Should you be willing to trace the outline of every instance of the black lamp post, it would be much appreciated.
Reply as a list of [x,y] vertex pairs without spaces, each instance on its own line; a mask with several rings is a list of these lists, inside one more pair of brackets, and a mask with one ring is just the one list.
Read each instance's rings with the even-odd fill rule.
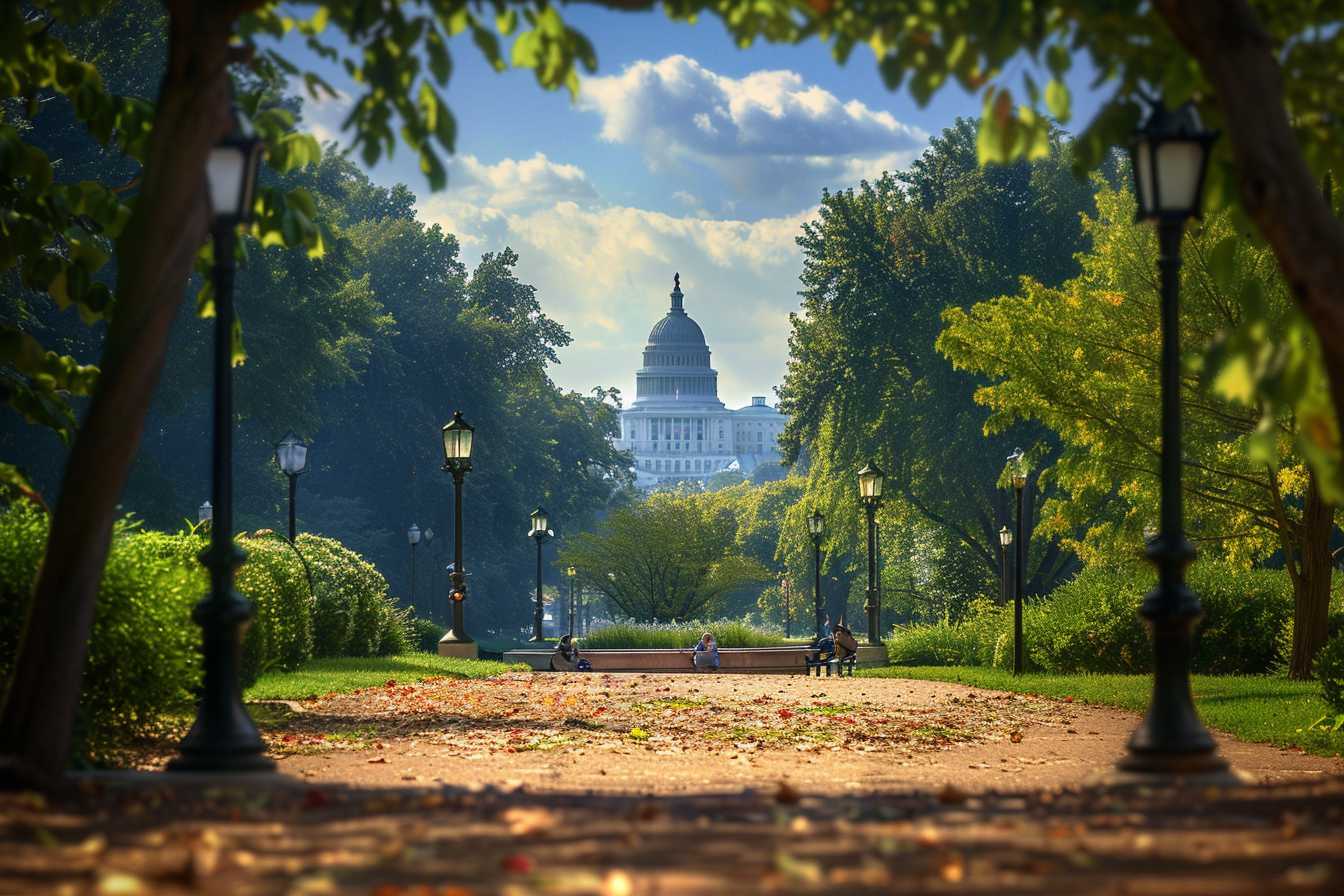
[[879,636],[879,616],[880,608],[876,582],[876,536],[875,513],[881,499],[885,475],[871,460],[858,473],[860,497],[865,507],[867,518],[867,544],[868,574],[865,609],[868,623],[868,643],[875,645],[882,643]]
[[1202,613],[1199,599],[1185,584],[1185,570],[1195,554],[1183,531],[1179,333],[1179,290],[1180,244],[1186,219],[1200,215],[1202,190],[1209,152],[1217,134],[1204,130],[1192,104],[1170,111],[1158,104],[1133,141],[1131,153],[1139,220],[1157,221],[1161,286],[1161,489],[1160,532],[1148,542],[1146,554],[1158,569],[1158,584],[1143,600],[1140,612],[1150,627],[1154,649],[1154,684],[1148,713],[1130,741],[1119,768],[1133,773],[1190,774],[1226,772],[1227,766],[1194,709],[1189,678],[1192,630]]
[[542,547],[543,542],[554,534],[548,527],[548,516],[545,510],[539,507],[531,513],[531,528],[528,535],[535,540],[537,551],[536,576],[536,591],[533,624],[533,635],[529,640],[533,642],[544,642],[543,619]]
[[572,566],[567,567],[566,573],[569,580],[568,633],[572,640],[575,633],[575,617],[576,613],[575,596],[575,580],[577,573],[576,567]]
[[436,565],[432,545],[434,534],[433,528],[427,527],[423,530],[422,538],[426,546],[430,567],[429,596],[426,603],[429,608],[429,614],[432,618],[434,596],[436,592]]
[[1026,471],[1024,453],[1020,447],[1007,457],[1011,468],[1010,474],[1015,494],[1015,508],[1016,548],[1014,566],[1014,586],[1013,590],[1014,610],[1014,648],[1013,667],[1014,675],[1022,674],[1024,665],[1023,622],[1022,618],[1023,604],[1024,543],[1023,532],[1023,493],[1026,483]]
[[780,585],[784,608],[785,636],[791,638],[791,584],[787,578],[781,578]]
[[276,446],[275,455],[277,464],[282,472],[287,476],[289,488],[288,517],[289,540],[293,543],[296,537],[296,488],[297,478],[306,471],[306,458],[308,447],[293,432],[289,432]]
[[1001,566],[1001,600],[1005,605],[1009,598],[1007,551],[1013,542],[1013,534],[1005,524],[999,531],[998,536],[1000,546]]
[[472,469],[471,458],[474,441],[474,430],[463,418],[460,411],[456,411],[449,423],[442,427],[442,439],[445,460],[443,470],[451,474],[454,482],[454,554],[451,577],[450,601],[452,606],[452,627],[440,641],[440,645],[469,644],[473,641],[465,632],[463,606],[466,594],[466,585],[463,565],[462,512],[462,487],[465,475]]
[[414,605],[416,592],[416,549],[418,544],[422,538],[422,533],[418,526],[413,523],[408,529],[406,534],[410,549],[410,569],[411,573],[410,600],[411,604]]
[[196,719],[168,768],[187,771],[273,771],[275,763],[264,755],[265,746],[241,701],[238,673],[242,636],[254,607],[233,588],[234,571],[246,556],[233,544],[232,503],[232,436],[233,414],[232,373],[234,314],[233,297],[237,227],[250,223],[263,145],[235,107],[233,130],[211,150],[205,172],[213,218],[215,329],[213,360],[214,375],[210,546],[200,557],[210,574],[211,592],[196,605],[192,619],[202,627],[204,672]]
[[823,606],[821,594],[820,575],[821,540],[824,527],[824,516],[815,509],[807,518],[807,524],[809,532],[812,537],[814,552],[814,596],[815,636],[819,641],[824,635],[824,623]]

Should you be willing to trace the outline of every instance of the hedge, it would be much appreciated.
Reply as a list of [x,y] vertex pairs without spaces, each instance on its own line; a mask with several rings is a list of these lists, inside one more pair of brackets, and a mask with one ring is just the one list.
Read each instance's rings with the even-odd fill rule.
[[594,631],[581,639],[583,646],[589,648],[674,648],[691,649],[706,631],[713,633],[720,648],[783,646],[789,642],[779,633],[757,628],[736,620],[720,620],[712,622],[660,623],[616,623]]
[[[1029,601],[1024,609],[1025,662],[1028,670],[1063,673],[1145,674],[1151,668],[1149,637],[1137,611],[1143,597],[1155,581],[1149,570],[1091,567],[1044,598]],[[1190,587],[1199,595],[1205,614],[1196,630],[1192,669],[1204,674],[1260,674],[1272,671],[1279,660],[1279,634],[1292,617],[1293,601],[1290,581],[1283,571],[1241,569],[1208,562],[1191,567]],[[960,622],[896,627],[888,641],[889,660],[897,665],[975,665],[1012,668],[1012,609],[979,599]]]
[[[196,558],[208,544],[204,534],[149,532],[129,516],[117,522],[99,592],[83,683],[78,728],[80,752],[94,760],[135,739],[163,735],[171,716],[189,713],[200,678],[200,630],[191,619],[192,608],[207,593],[209,577]],[[313,657],[318,646],[359,656],[403,653],[410,647],[409,614],[394,607],[382,575],[337,542],[314,536],[302,536],[297,547],[266,529],[236,540],[248,557],[236,575],[236,589],[253,603],[256,612],[244,638],[242,674],[244,688],[263,672],[294,669]],[[0,686],[7,686],[48,532],[48,517],[39,507],[22,501],[0,511]],[[333,627],[341,636],[319,641],[333,630],[329,619],[349,619]],[[327,628],[319,627],[320,607],[328,620]]]

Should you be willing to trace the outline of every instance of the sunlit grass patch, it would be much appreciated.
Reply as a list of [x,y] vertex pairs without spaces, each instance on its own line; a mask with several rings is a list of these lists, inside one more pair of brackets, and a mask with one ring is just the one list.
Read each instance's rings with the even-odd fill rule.
[[264,673],[245,693],[246,700],[301,700],[333,693],[348,693],[365,688],[382,686],[392,681],[402,684],[410,684],[438,677],[460,679],[484,679],[512,671],[527,671],[528,667],[517,664],[511,665],[496,661],[443,657],[427,653],[411,653],[396,656],[356,658],[329,658],[312,660],[293,672]]

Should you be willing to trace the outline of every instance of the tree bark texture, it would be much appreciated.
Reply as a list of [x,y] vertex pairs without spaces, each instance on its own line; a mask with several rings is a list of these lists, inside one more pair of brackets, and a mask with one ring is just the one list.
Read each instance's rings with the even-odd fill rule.
[[1290,123],[1286,109],[1282,76],[1272,41],[1245,0],[1156,0],[1156,7],[1179,42],[1190,52],[1215,90],[1237,166],[1243,206],[1275,253],[1291,292],[1320,338],[1336,419],[1344,423],[1344,223],[1335,217],[1307,163]]
[[1292,650],[1289,667],[1289,677],[1302,680],[1313,678],[1313,661],[1327,640],[1329,611],[1333,567],[1330,540],[1333,529],[1334,506],[1322,499],[1315,477],[1311,476],[1305,504],[1298,561],[1299,574],[1295,579],[1295,597]]
[[82,425],[73,442],[17,660],[0,719],[0,764],[9,779],[48,782],[61,775],[70,757],[72,732],[100,581],[123,488],[140,443],[145,417],[163,368],[171,326],[181,306],[194,259],[208,232],[210,213],[203,174],[210,148],[230,129],[229,36],[239,6],[193,0],[169,0],[168,60],[141,185],[127,226],[117,242],[116,304],[103,349],[100,377]]

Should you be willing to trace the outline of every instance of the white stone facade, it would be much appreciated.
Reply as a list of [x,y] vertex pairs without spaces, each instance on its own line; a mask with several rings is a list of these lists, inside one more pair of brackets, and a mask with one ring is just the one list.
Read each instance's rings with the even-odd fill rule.
[[735,410],[727,409],[717,396],[717,372],[710,367],[710,352],[700,327],[684,312],[678,276],[674,281],[671,309],[652,329],[643,354],[643,366],[637,370],[634,402],[621,412],[621,433],[615,447],[633,454],[637,486],[648,489],[686,480],[704,481],[719,471],[736,470],[749,476],[764,464],[779,464],[778,438],[788,419],[768,405],[764,396],[753,397],[751,405]]

